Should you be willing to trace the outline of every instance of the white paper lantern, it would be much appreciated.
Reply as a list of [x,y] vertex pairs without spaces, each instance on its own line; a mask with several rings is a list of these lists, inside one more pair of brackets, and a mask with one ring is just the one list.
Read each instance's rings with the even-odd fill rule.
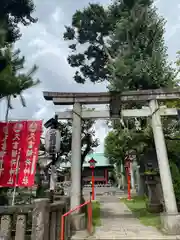
[[60,152],[61,135],[59,130],[53,129],[49,129],[46,134],[45,139],[45,148],[46,152],[48,152],[50,154],[54,154]]

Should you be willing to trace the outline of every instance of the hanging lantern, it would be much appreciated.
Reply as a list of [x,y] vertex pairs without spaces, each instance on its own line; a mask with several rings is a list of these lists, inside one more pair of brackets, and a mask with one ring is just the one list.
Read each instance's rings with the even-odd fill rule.
[[45,148],[46,152],[50,154],[50,155],[55,154],[59,152],[60,152],[61,135],[59,131],[60,130],[54,129],[49,129],[46,134],[45,139]]
[[87,162],[90,164],[90,168],[93,169],[94,169],[97,162],[92,158]]

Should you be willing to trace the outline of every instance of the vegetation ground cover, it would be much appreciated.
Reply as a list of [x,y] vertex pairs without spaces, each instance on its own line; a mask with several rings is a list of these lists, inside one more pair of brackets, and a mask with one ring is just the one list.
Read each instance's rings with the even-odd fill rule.
[[160,221],[160,216],[159,214],[155,214],[148,212],[147,207],[146,209],[146,205],[147,199],[144,197],[134,197],[133,196],[132,201],[129,201],[125,198],[121,199],[121,201],[125,203],[127,206],[132,212],[140,221],[143,224],[147,226],[153,226],[159,229],[160,227],[161,222]]

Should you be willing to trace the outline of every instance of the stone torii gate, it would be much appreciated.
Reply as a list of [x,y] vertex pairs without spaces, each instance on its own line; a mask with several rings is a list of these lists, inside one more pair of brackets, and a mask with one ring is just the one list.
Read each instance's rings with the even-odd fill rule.
[[[71,208],[73,208],[80,204],[80,190],[81,162],[81,119],[105,119],[109,118],[116,119],[120,118],[120,104],[130,102],[145,102],[149,104],[149,106],[138,109],[130,109],[122,110],[121,115],[124,117],[151,117],[152,128],[153,132],[155,145],[159,167],[160,175],[164,197],[165,203],[166,213],[172,215],[177,215],[178,213],[172,181],[169,164],[166,146],[161,121],[161,116],[174,116],[178,114],[176,109],[170,108],[166,108],[166,106],[159,106],[158,101],[175,100],[180,98],[180,90],[176,89],[170,90],[165,90],[160,89],[156,90],[132,91],[123,93],[119,96],[115,93],[104,92],[90,93],[81,93],[49,92],[43,92],[45,100],[50,100],[56,105],[73,105],[73,110],[56,113],[59,119],[73,119],[72,128],[72,148],[71,171],[72,184],[71,195]],[[82,105],[87,105],[90,104],[110,104],[110,110],[91,111],[82,109]],[[177,226],[177,221],[175,222],[171,220],[171,227]]]

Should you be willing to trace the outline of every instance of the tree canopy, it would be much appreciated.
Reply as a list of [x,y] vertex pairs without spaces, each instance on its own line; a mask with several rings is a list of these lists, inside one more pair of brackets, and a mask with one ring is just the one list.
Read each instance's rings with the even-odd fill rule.
[[[86,155],[93,151],[93,149],[99,145],[98,140],[99,139],[95,138],[95,132],[93,128],[93,126],[95,123],[95,121],[91,120],[85,120],[82,122],[81,139],[81,153],[82,151],[81,158],[82,165],[86,156]],[[69,121],[65,122],[59,122],[60,124],[59,129],[61,133],[61,137],[62,139],[58,162],[60,159],[60,162],[66,161],[70,161],[71,151],[72,130],[72,121]]]
[[0,98],[8,97],[7,98],[8,105],[7,110],[6,117],[7,119],[9,109],[11,106],[11,96],[16,97],[16,95],[20,95],[21,101],[23,106],[25,106],[25,101],[22,95],[23,91],[39,83],[39,80],[33,80],[33,74],[37,71],[37,66],[34,65],[29,71],[25,72],[24,69],[25,58],[20,56],[20,50],[14,50],[13,45],[14,42],[19,39],[21,35],[18,24],[21,23],[26,26],[32,23],[34,23],[37,21],[31,15],[35,8],[33,3],[31,0],[19,1],[9,0],[8,2],[3,0],[1,4],[0,17],[0,90],[1,88],[0,94]]
[[6,31],[5,39],[5,43],[13,43],[21,37],[19,26],[20,23],[26,26],[31,25],[29,24],[34,23],[38,20],[31,16],[35,10],[35,6],[32,0],[25,0],[21,1],[17,0],[1,0],[0,19],[0,21]]
[[66,26],[66,31],[64,34],[64,39],[70,42],[69,48],[72,50],[72,53],[68,58],[69,65],[77,69],[74,78],[77,83],[83,83],[87,80],[94,82],[100,82],[106,80],[110,82],[109,86],[111,90],[121,91],[128,89],[153,89],[168,86],[172,86],[176,74],[168,62],[167,57],[166,48],[164,44],[164,19],[158,16],[156,9],[149,0],[130,0],[120,1],[116,0],[106,8],[99,4],[89,4],[89,6],[81,11],[79,10],[73,15],[71,26]]

